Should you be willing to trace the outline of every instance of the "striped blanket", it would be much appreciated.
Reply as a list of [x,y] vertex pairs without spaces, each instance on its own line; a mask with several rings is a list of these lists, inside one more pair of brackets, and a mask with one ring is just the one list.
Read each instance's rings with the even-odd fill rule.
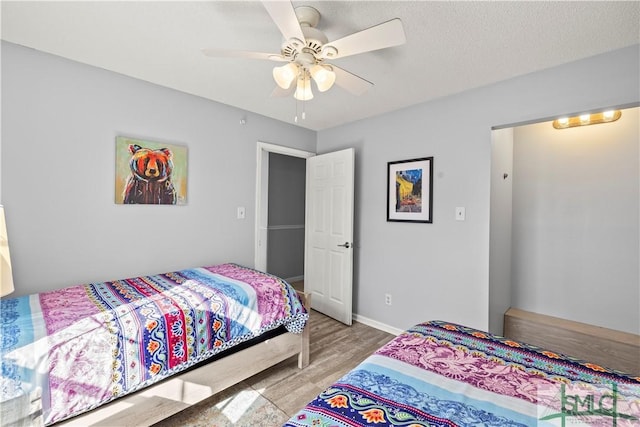
[[461,426],[506,427],[583,425],[597,426],[640,426],[640,377],[634,377],[589,363],[463,326],[439,321],[432,321],[417,325],[392,340],[323,392],[287,422],[286,426],[320,426],[327,427],[350,426]]
[[42,395],[44,424],[50,424],[87,411],[116,398],[142,388],[183,370],[220,352],[283,325],[291,332],[300,333],[309,317],[294,289],[278,277],[233,264],[224,264],[115,281],[75,286],[34,295],[0,300],[2,376],[0,380],[0,407],[3,417],[17,410],[10,405],[35,395]]

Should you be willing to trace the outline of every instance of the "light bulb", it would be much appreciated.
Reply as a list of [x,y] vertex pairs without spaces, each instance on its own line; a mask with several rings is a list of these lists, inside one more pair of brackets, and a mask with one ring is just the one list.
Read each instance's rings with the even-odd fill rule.
[[579,116],[580,121],[584,124],[589,123],[590,119],[590,114],[584,114]]
[[331,69],[321,65],[317,64],[312,66],[310,70],[311,75],[316,83],[317,87],[320,92],[324,92],[331,88],[334,83],[336,78],[335,73]]
[[569,118],[567,117],[562,117],[557,120],[559,124],[559,125],[563,126],[567,126],[569,123]]
[[289,89],[292,83],[296,78],[298,74],[298,68],[297,64],[291,62],[281,67],[275,67],[273,70],[273,76],[276,83],[283,89]]
[[311,88],[310,80],[306,73],[297,79],[297,86],[296,90],[294,94],[294,98],[301,101],[305,101],[313,99],[313,94]]
[[614,118],[615,112],[614,110],[611,110],[603,112],[603,116],[605,120],[611,120]]

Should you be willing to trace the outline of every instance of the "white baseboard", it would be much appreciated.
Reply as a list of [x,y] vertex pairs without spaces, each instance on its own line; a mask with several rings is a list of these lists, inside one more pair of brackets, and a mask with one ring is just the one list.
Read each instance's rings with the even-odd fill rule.
[[386,332],[397,336],[398,335],[405,331],[404,330],[396,328],[374,320],[368,318],[357,314],[353,314],[353,320]]

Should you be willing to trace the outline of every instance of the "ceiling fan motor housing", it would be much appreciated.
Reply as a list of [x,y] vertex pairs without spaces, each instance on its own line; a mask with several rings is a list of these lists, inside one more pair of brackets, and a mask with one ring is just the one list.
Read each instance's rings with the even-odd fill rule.
[[[315,55],[319,55],[323,47],[329,40],[323,32],[315,28],[319,22],[320,18],[320,14],[315,8],[308,6],[295,7],[295,12],[301,27],[306,43],[296,38],[289,39],[283,43],[281,50],[283,56],[289,58],[293,61],[302,53],[309,53],[313,55],[315,64],[318,60]],[[306,63],[308,58],[302,61]]]

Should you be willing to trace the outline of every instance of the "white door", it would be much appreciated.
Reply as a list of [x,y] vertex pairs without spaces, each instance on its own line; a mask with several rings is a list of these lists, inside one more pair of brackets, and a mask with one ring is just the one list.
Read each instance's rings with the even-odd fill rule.
[[354,148],[316,156],[307,159],[306,186],[305,262],[304,283],[305,292],[311,294],[311,304],[312,308],[348,325],[352,324],[353,241],[354,177]]

